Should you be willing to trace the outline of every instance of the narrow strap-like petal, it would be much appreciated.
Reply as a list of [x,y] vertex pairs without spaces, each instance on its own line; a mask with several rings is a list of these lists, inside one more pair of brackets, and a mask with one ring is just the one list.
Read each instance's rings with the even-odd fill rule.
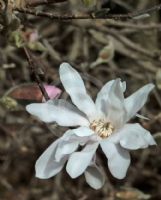
[[107,121],[111,122],[112,124],[115,128],[119,128],[125,123],[126,115],[126,111],[124,105],[124,98],[122,84],[120,80],[121,79],[115,79],[117,80],[113,81],[111,86],[108,92],[108,98],[106,99],[102,99],[102,111],[105,113]]
[[72,142],[68,141],[69,142],[62,141],[58,146],[55,156],[56,161],[59,162],[60,162],[60,161],[64,156],[65,155],[69,155],[75,151],[78,147],[79,145],[79,141],[70,141]]
[[148,131],[141,126],[141,125],[137,123],[135,124],[126,124],[118,133],[120,136],[120,142],[121,146],[127,149],[134,150],[141,148],[146,148],[150,145],[155,145],[156,143],[153,138],[149,131]]
[[80,142],[78,137],[74,134],[73,130],[69,129],[71,130],[66,131],[66,132],[60,139],[60,141],[57,147],[57,149],[55,155],[55,159],[58,163],[64,156],[69,155],[75,151],[76,151],[79,145],[79,141]]
[[87,127],[82,127],[84,126],[80,127],[76,129],[71,130],[75,133],[73,134],[75,134],[80,137],[85,137],[90,136],[95,134],[95,132],[91,129]]
[[136,118],[137,117],[141,119],[148,120],[150,120],[150,119],[142,115],[138,114],[136,114]]
[[138,90],[130,96],[129,97],[125,99],[125,106],[127,113],[127,117],[126,121],[128,121],[133,117],[135,116],[137,112],[141,109],[147,100],[149,94],[152,90],[154,87],[154,85],[152,84],[148,84]]
[[58,139],[49,146],[45,151],[39,158],[36,163],[36,167],[35,165],[36,171],[36,176],[40,178],[49,178],[60,172],[68,158],[69,158],[69,155],[75,151],[78,147],[80,142],[78,136],[75,135],[72,130],[67,130],[62,137]]
[[93,188],[95,189],[99,189],[103,186],[105,181],[105,177],[101,169],[102,168],[100,168],[95,164],[91,165],[86,169],[86,170],[84,174],[85,174],[85,178],[87,183]]
[[69,159],[67,163],[66,169],[68,173],[72,178],[76,178],[82,174],[84,173],[84,172],[91,162],[92,159],[95,153],[98,146],[98,143],[90,143],[92,144],[87,144],[82,151],[73,153],[69,158]]
[[123,90],[120,81],[120,79],[116,79],[114,83],[113,83],[109,92],[109,96],[110,96],[108,103],[107,117],[111,123],[115,126],[113,127],[118,128],[120,127],[125,123],[126,115],[126,111],[124,105],[124,99]]
[[[106,100],[105,101],[109,99],[110,98],[110,94],[109,93],[113,84],[115,81],[116,80],[112,80],[110,81],[105,84],[97,95],[96,102],[96,106],[99,112],[100,110],[102,113],[102,100]],[[122,90],[122,92],[125,92],[126,88],[126,82],[121,82],[120,80],[120,86]]]
[[62,99],[59,99],[55,100],[51,100],[47,102],[43,103],[34,103],[27,106],[26,109],[29,113],[37,117],[43,121],[48,123],[52,122],[56,122],[58,124],[62,126],[79,126],[83,125],[84,126],[88,126],[89,124],[89,123],[85,116],[74,106]]
[[108,166],[111,173],[115,178],[122,179],[126,176],[127,170],[130,164],[130,156],[128,151],[120,146],[119,144],[115,144],[110,142],[109,143],[107,138],[106,140],[102,140],[102,142],[100,144],[102,149],[106,156],[108,160]]
[[89,128],[87,127],[79,127],[75,129],[70,130],[72,131],[72,135],[73,134],[78,138],[76,138],[79,142],[80,145],[83,146],[87,143],[88,143],[90,139],[91,142],[95,142],[99,141],[100,138],[96,135],[98,134],[94,134],[96,133]]
[[87,93],[82,79],[78,72],[74,69],[67,63],[62,63],[64,64],[61,64],[59,72],[61,81],[66,91],[70,96],[72,100],[73,103],[83,112],[88,116],[88,118],[92,120],[96,113],[96,110],[95,105],[93,101],[89,95]]
[[36,177],[40,178],[45,179],[49,178],[55,175],[60,172],[64,165],[67,159],[67,158],[64,157],[60,162],[56,162],[54,159],[57,146],[60,141],[59,139],[58,139],[49,146],[46,150],[39,158],[36,163],[35,167],[36,173]]

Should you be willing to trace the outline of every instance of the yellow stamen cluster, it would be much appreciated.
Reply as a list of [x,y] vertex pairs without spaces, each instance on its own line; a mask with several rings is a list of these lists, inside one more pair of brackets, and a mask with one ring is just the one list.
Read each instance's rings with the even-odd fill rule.
[[98,134],[101,138],[105,138],[108,137],[113,133],[114,129],[114,127],[110,124],[112,123],[106,122],[103,120],[95,120],[90,124],[90,128]]

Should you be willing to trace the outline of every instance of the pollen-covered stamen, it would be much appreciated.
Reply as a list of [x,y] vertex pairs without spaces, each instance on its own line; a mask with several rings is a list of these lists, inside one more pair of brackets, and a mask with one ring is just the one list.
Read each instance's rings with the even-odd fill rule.
[[114,129],[114,127],[110,124],[112,123],[106,122],[103,120],[95,120],[90,124],[90,128],[97,133],[100,137],[104,138],[108,137],[113,133]]

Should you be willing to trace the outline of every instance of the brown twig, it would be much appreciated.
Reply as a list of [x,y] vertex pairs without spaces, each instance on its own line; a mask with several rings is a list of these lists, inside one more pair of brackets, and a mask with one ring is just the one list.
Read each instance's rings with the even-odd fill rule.
[[145,31],[157,29],[161,30],[161,24],[159,23],[153,23],[147,24],[139,23],[135,24],[130,22],[125,22],[117,21],[112,19],[108,19],[105,21],[105,25],[107,25],[109,27],[124,28],[128,28],[134,30]]
[[148,14],[150,15],[151,13],[161,10],[161,4],[157,4],[159,5],[156,5],[150,8],[146,9],[140,10],[130,13],[124,15],[124,14],[113,15],[109,15],[109,18],[121,19],[125,19],[125,20],[129,19],[133,19],[138,17],[141,16]]
[[40,5],[49,4],[61,3],[66,1],[68,0],[26,0],[26,6],[35,7]]
[[49,18],[55,20],[65,20],[80,19],[92,19],[95,17],[93,16],[92,15],[87,13],[83,14],[67,14],[61,15],[63,14],[44,12],[40,11],[31,9],[23,8],[16,8],[15,10],[22,13],[29,14],[40,17],[44,17]]
[[77,15],[75,14],[68,14],[62,15],[54,13],[44,12],[35,10],[31,10],[26,8],[15,8],[15,10],[19,12],[33,15],[42,17],[46,17],[52,19],[59,20],[63,20],[80,19],[110,19],[121,20],[136,19],[140,17],[148,14],[148,15],[161,9],[161,4],[159,4],[145,10],[136,11],[131,13],[125,14],[109,14],[108,12],[104,12],[104,10],[102,10],[102,15],[100,10],[99,12],[99,15],[97,15],[97,12],[89,13],[85,13]]
[[25,47],[24,46],[24,50],[27,57],[31,73],[34,75],[35,80],[37,83],[42,93],[42,94],[44,97],[46,101],[50,100],[50,99],[44,87],[43,83],[42,83],[40,78],[35,69],[36,67],[35,68],[35,64],[34,62],[31,54],[27,48]]
[[132,50],[144,56],[144,57],[148,57],[148,58],[159,62],[159,64],[161,59],[159,54],[157,53],[159,52],[152,52],[140,46],[140,45],[133,42],[126,37],[122,35],[120,35],[119,31],[117,31],[113,29],[107,29],[106,27],[100,26],[99,27],[92,25],[90,25],[89,28],[99,31],[101,31],[103,33],[108,34],[112,36],[122,43],[123,45]]

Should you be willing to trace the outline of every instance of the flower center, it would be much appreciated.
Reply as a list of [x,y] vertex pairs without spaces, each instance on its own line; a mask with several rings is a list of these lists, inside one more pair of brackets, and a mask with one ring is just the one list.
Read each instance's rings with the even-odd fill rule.
[[113,133],[114,129],[114,127],[110,124],[112,123],[106,122],[103,120],[95,120],[90,124],[90,128],[98,134],[101,138],[105,138],[108,137]]

